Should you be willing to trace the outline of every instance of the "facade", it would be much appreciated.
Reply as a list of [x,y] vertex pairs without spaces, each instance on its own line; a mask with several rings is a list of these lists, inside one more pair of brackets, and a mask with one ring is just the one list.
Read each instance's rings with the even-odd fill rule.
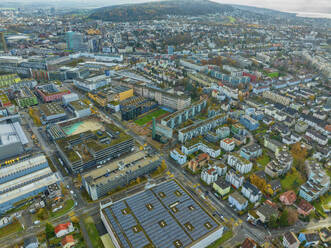
[[69,31],[69,32],[66,33],[66,41],[67,49],[69,50],[76,51],[80,51],[84,50],[83,37],[83,36],[81,33]]
[[143,176],[154,171],[161,164],[161,160],[159,156],[152,156],[147,153],[143,151],[139,151],[139,152],[131,154],[124,158],[110,163],[105,165],[100,168],[95,169],[82,175],[82,182],[84,187],[88,193],[92,200],[97,200],[102,197],[106,195],[110,192],[120,187],[128,185],[131,181],[135,180],[139,177]]
[[306,216],[311,215],[309,214],[315,210],[315,209],[310,203],[303,199],[301,199],[300,203],[298,205],[297,210],[298,214],[302,214],[300,215]]
[[258,127],[259,129],[259,122],[251,117],[247,115],[244,115],[240,117],[240,123],[245,126],[248,130],[252,131],[257,129]]
[[257,144],[255,143],[253,144],[242,148],[239,155],[248,160],[260,157],[262,154],[262,150],[260,146]]
[[271,161],[266,165],[265,169],[265,173],[271,177],[273,178],[281,176],[286,174],[290,169],[293,163],[293,158],[291,154],[289,152],[285,151],[281,151],[277,153],[276,154],[276,159]]
[[181,150],[184,154],[189,155],[199,150],[205,153],[209,154],[210,157],[215,158],[219,156],[221,152],[220,148],[213,144],[203,139],[197,138],[196,138],[189,141],[182,145]]
[[316,247],[318,244],[320,240],[320,238],[317,232],[311,231],[309,232],[301,232],[298,237],[298,239],[301,243],[304,242],[305,242],[304,247]]
[[134,142],[133,138],[125,133],[114,125],[108,124],[105,127],[105,131],[99,130],[93,132],[89,131],[56,140],[55,143],[60,156],[71,173],[75,174],[80,173],[103,164],[126,153],[133,151],[134,147]]
[[25,86],[26,87],[22,87],[19,92],[19,96],[15,99],[18,106],[22,108],[24,108],[36,105],[38,104],[38,100],[37,98],[29,88]]
[[39,96],[43,101],[47,103],[47,102],[58,101],[62,99],[62,96],[72,93],[67,89],[58,87],[53,83],[48,83],[50,84],[47,84],[39,86],[36,87],[36,91]]
[[230,183],[226,181],[222,180],[224,179],[219,178],[218,180],[213,183],[213,189],[222,197],[226,196],[230,191],[231,187]]
[[285,205],[292,205],[296,200],[296,193],[292,190],[285,192],[280,195],[279,200]]
[[76,117],[80,118],[85,117],[91,115],[91,110],[89,106],[85,103],[79,100],[77,101],[73,101],[68,104],[68,108],[71,112],[75,114]]
[[288,106],[290,104],[291,100],[290,98],[282,96],[276,93],[269,91],[264,91],[262,94],[263,97],[277,103],[284,104],[282,105]]
[[283,145],[278,141],[270,138],[268,137],[264,137],[264,146],[274,152],[274,153],[278,153]]
[[110,84],[111,80],[112,79],[108,76],[104,75],[97,75],[99,76],[95,76],[84,79],[77,78],[73,80],[74,85],[80,89],[84,91],[89,92],[95,91]]
[[227,126],[222,126],[224,127],[220,127],[216,129],[216,134],[220,136],[218,137],[221,139],[227,138],[226,137],[230,136],[230,128]]
[[234,188],[238,189],[242,186],[244,179],[244,177],[238,173],[236,172],[232,169],[230,169],[226,174],[225,180],[231,184]]
[[300,242],[297,237],[293,232],[288,232],[290,231],[286,232],[283,236],[283,246],[286,248],[298,248],[300,244]]
[[228,155],[227,163],[237,171],[241,173],[241,174],[245,174],[251,171],[253,166],[252,162],[251,162],[237,154],[238,153],[232,153]]
[[31,236],[24,239],[24,248],[38,248],[39,246],[39,242],[36,236]]
[[302,185],[301,185],[299,193],[299,196],[310,202],[318,198],[322,195],[329,191],[330,185],[330,178],[322,167],[317,161],[313,160],[307,160],[306,163],[306,169],[308,177],[308,181]]
[[68,105],[71,102],[79,100],[79,98],[78,94],[74,93],[69,93],[71,94],[63,95],[62,98],[62,102],[64,105]]
[[257,187],[250,183],[246,181],[247,182],[244,182],[242,186],[241,193],[252,203],[254,203],[260,201],[262,196],[262,193]]
[[277,217],[278,217],[278,213],[279,214],[277,209],[267,204],[263,204],[265,205],[262,205],[256,209],[256,215],[257,215],[259,220],[263,223],[268,223],[270,220],[272,216]]
[[181,165],[185,164],[187,160],[187,156],[178,149],[173,149],[175,150],[170,151],[170,157],[174,159],[176,161]]
[[320,145],[324,146],[328,144],[328,137],[314,130],[308,129],[310,130],[307,130],[305,134],[306,136],[311,138],[312,139]]
[[[100,213],[102,221],[113,243],[115,248],[158,247],[170,247],[197,248],[206,247],[223,235],[223,227],[211,216],[186,192],[182,186],[175,181],[171,180],[160,184],[141,192],[118,201],[101,205]],[[124,225],[128,227],[125,229],[118,227]]]
[[159,106],[157,102],[149,100],[141,96],[133,96],[119,103],[120,110],[121,112],[121,116],[122,120],[132,120],[143,114],[155,109]]
[[1,189],[0,196],[0,212],[3,213],[13,208],[17,202],[20,202],[28,198],[33,197],[48,190],[48,186],[56,183],[60,183],[62,177],[57,173],[53,173],[48,164],[46,157],[43,155],[39,155],[31,157],[21,160],[18,157],[12,164],[5,165],[0,168],[0,185]]
[[211,185],[213,183],[217,181],[218,177],[217,169],[214,167],[207,167],[209,168],[204,168],[201,173],[201,180],[205,182],[207,185]]
[[229,204],[233,206],[234,206],[237,211],[241,211],[245,210],[248,205],[248,201],[236,191],[229,195],[228,200]]
[[194,159],[190,160],[187,166],[191,171],[195,173],[198,170],[208,165],[209,159],[210,161],[210,156],[206,153],[202,153],[195,157]]
[[52,103],[46,103],[39,106],[42,119],[42,123],[44,124],[58,121],[63,120],[66,118],[66,114],[65,111],[61,105],[55,102],[50,102]]
[[224,150],[228,152],[231,152],[235,147],[235,143],[234,139],[230,138],[226,138],[222,140],[221,139],[220,146],[223,150]]
[[225,114],[221,114],[212,117],[205,120],[200,121],[191,125],[178,130],[178,140],[183,143],[195,137],[206,134],[208,132],[216,127],[225,123],[227,119],[227,115]]

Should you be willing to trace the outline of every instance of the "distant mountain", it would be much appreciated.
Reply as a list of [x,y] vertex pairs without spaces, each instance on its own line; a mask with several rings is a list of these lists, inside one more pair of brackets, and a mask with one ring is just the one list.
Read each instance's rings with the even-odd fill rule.
[[120,22],[144,20],[159,19],[166,17],[168,15],[193,16],[210,14],[217,13],[222,13],[228,11],[232,11],[233,9],[230,5],[226,5],[213,2],[206,0],[175,0],[169,1],[152,2],[139,4],[130,4],[113,6],[100,8],[93,11],[92,12],[89,17],[93,19],[100,19],[106,21]]

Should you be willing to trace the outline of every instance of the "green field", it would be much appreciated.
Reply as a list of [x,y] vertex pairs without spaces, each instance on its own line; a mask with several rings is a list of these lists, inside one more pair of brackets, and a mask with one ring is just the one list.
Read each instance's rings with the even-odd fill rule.
[[286,191],[293,189],[291,190],[297,191],[297,190],[305,181],[305,180],[300,172],[295,169],[294,170],[292,169],[291,171],[286,174],[285,178],[281,180],[281,185],[283,190]]
[[270,161],[270,158],[269,157],[266,153],[266,152],[263,151],[262,157],[261,155],[258,159],[257,157],[257,163],[261,164],[264,168]]
[[216,248],[221,247],[221,243],[222,244],[228,240],[232,238],[233,234],[233,233],[230,229],[230,231],[225,232],[221,238],[217,240],[213,243],[206,247],[209,248]]
[[23,230],[23,229],[19,221],[15,220],[14,222],[0,229],[0,238],[4,237],[13,233],[16,233],[22,230]]
[[100,236],[96,228],[93,218],[90,216],[84,219],[84,223],[86,227],[88,234],[89,237],[91,241],[94,248],[102,248],[104,247],[100,238]]
[[158,118],[158,117],[163,115],[167,113],[168,113],[168,112],[162,109],[158,109],[154,111],[149,113],[138,119],[134,121],[137,125],[142,126],[151,121],[153,117]]
[[234,17],[230,16],[227,17],[229,21],[229,23],[233,24],[237,21],[236,20]]
[[68,200],[64,203],[63,208],[53,213],[52,211],[51,213],[51,217],[54,218],[61,216],[69,212],[74,206],[74,200],[70,199]]

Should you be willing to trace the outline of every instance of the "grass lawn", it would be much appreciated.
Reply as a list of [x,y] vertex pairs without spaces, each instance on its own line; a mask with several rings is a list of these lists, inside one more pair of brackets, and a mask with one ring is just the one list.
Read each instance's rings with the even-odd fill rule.
[[289,172],[288,172],[284,179],[281,179],[281,185],[283,190],[287,191],[292,189],[295,191],[297,191],[298,187],[304,183],[305,181],[305,180],[301,173],[295,169],[293,171],[293,169]]
[[74,200],[72,199],[68,199],[70,200],[67,200],[64,204],[62,209],[58,210],[58,211],[53,213],[52,211],[51,213],[51,217],[54,218],[61,216],[67,213],[72,209],[74,205]]
[[2,228],[0,228],[0,238],[4,237],[13,233],[19,232],[19,231],[23,230],[23,229],[19,221],[14,221],[14,222]]
[[206,247],[208,248],[219,248],[221,245],[222,244],[228,240],[232,238],[233,234],[233,232],[232,231],[229,231],[225,232],[221,238],[217,240],[213,243],[210,245]]
[[100,238],[100,236],[97,230],[94,222],[92,217],[90,216],[84,219],[84,223],[86,227],[88,234],[94,248],[103,248],[103,246],[102,242]]
[[138,125],[142,126],[151,121],[153,117],[158,118],[158,117],[163,115],[167,113],[168,113],[168,112],[162,109],[158,109],[145,115],[143,117],[136,120],[134,122]]
[[236,22],[236,19],[234,17],[230,16],[227,17],[230,23],[232,24]]
[[270,161],[270,159],[269,156],[265,153],[267,152],[263,152],[262,157],[261,155],[258,159],[257,157],[257,163],[261,164],[264,168]]

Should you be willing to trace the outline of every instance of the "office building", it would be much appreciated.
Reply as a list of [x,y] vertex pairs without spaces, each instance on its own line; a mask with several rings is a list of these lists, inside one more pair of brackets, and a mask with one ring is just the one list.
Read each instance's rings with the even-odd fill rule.
[[16,203],[21,202],[25,199],[35,196],[40,193],[47,192],[48,186],[53,184],[58,183],[62,180],[59,174],[53,173],[48,164],[47,159],[43,154],[29,157],[22,159],[16,159],[13,163],[0,167],[0,212],[3,213],[9,210],[14,207]]
[[108,76],[104,75],[100,75],[91,77],[85,79],[77,78],[73,80],[74,85],[80,89],[87,92],[95,91],[110,84],[111,80],[112,79]]
[[31,91],[29,87],[28,87],[25,86],[18,90],[18,93],[15,100],[17,104],[20,108],[24,108],[36,105],[38,104],[38,100],[36,95]]
[[62,99],[62,96],[72,93],[67,89],[63,87],[58,87],[56,84],[52,83],[48,83],[50,84],[41,85],[36,87],[36,91],[39,96],[43,101],[47,103],[47,102],[58,101]]
[[83,39],[83,35],[80,33],[71,31],[66,33],[66,40],[67,48],[68,50],[77,51],[82,51],[84,48]]
[[134,181],[139,177],[143,176],[154,171],[161,163],[161,158],[157,155],[151,155],[143,151],[139,151],[139,152],[131,154],[123,158],[104,165],[100,168],[95,169],[82,175],[82,180],[84,188],[85,188],[92,200],[96,200],[106,195],[110,192],[120,187],[127,186],[130,182]]
[[186,192],[182,186],[175,181],[171,180],[160,184],[144,191],[116,202],[102,205],[100,210],[101,218],[112,241],[114,247],[119,248],[167,247],[199,248],[208,246],[223,235],[223,227],[211,216]]

